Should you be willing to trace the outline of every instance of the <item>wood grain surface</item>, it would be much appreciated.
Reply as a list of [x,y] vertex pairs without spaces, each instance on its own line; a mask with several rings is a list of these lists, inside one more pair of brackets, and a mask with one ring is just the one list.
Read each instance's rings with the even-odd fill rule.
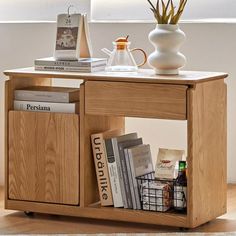
[[[166,233],[171,236],[175,235],[192,235],[192,232],[210,232],[215,235],[216,232],[222,233],[218,235],[232,235],[235,230],[236,232],[236,185],[228,185],[227,210],[227,214],[208,223],[194,229],[190,229],[186,232],[181,232],[179,228],[173,227],[137,223],[113,221],[98,219],[93,219],[64,216],[45,214],[35,214],[34,217],[26,217],[23,212],[3,209],[3,188],[0,187],[0,234],[60,234],[97,234],[101,233],[104,234],[127,233],[144,233],[143,236],[151,236],[156,235],[159,233]],[[20,205],[20,203],[12,205],[11,200],[9,206],[13,209],[19,207],[26,209],[42,209],[48,213],[57,212],[55,208],[59,211],[63,212],[61,208],[64,208],[64,205],[56,205],[54,208],[54,204],[46,204],[46,206],[42,208],[40,207],[40,203],[32,203],[38,205],[33,207],[32,208],[31,203],[24,205]],[[78,213],[76,210],[74,214]],[[176,234],[172,233],[176,231]]]
[[[191,228],[207,222],[226,212],[226,86],[223,79],[228,75],[224,73],[200,72],[183,72],[178,76],[155,76],[151,70],[143,70],[135,74],[105,73],[72,73],[37,71],[31,68],[27,68],[5,72],[12,76],[7,84],[6,125],[6,187],[7,191],[5,204],[7,209],[86,217],[143,223],[178,226]],[[95,207],[94,203],[99,200],[94,164],[91,148],[90,135],[110,129],[124,128],[124,116],[145,117],[171,119],[187,119],[188,123],[188,210],[187,215],[177,214],[169,214],[121,209],[99,207]],[[12,109],[13,95],[14,88],[36,85],[50,85],[51,78],[62,78],[83,79],[86,83],[81,85],[80,102],[80,119],[75,115],[71,114],[39,113],[8,111]],[[76,205],[80,202],[80,206]]]
[[85,110],[86,114],[99,115],[106,115],[149,118],[172,119],[184,120],[187,118],[186,111],[186,96],[187,86],[179,85],[169,85],[147,84],[112,82],[107,82],[89,81],[85,83],[85,95],[86,99],[85,104]]
[[182,214],[161,213],[155,212],[137,210],[109,207],[95,208],[97,207],[82,207],[78,206],[78,207],[66,205],[62,205],[32,202],[9,200],[8,205],[9,209],[24,210],[28,211],[45,213],[63,215],[83,217],[89,218],[100,219],[113,220],[127,222],[133,222],[150,224],[165,225],[181,227],[187,227],[187,216]]
[[37,112],[9,111],[9,198],[11,199],[68,204],[79,204],[79,119],[78,115],[74,114],[44,113]]
[[193,227],[209,221],[225,213],[226,211],[226,193],[227,153],[226,154],[227,146],[226,138],[227,134],[227,115],[226,108],[227,110],[226,86],[223,79],[197,85],[195,89],[190,89],[188,92],[189,103],[188,104],[188,183],[188,212],[190,223]]
[[5,136],[4,140],[5,144],[5,151],[4,149],[5,157],[5,189],[6,187],[5,195],[5,199],[7,202],[9,190],[8,192],[9,174],[8,172],[9,168],[9,156],[8,158],[9,152],[8,148],[9,146],[9,111],[13,109],[14,91],[16,89],[18,89],[30,86],[50,86],[52,81],[50,80],[52,79],[34,77],[30,79],[26,78],[21,78],[19,81],[18,77],[10,76],[9,75],[9,80],[5,81],[5,114],[4,118],[5,128]]
[[100,72],[88,73],[68,72],[46,71],[39,71],[34,69],[34,67],[29,67],[27,68],[23,68],[5,71],[5,75],[10,76],[17,76],[19,79],[24,78],[28,78],[30,79],[35,77],[42,78],[56,78],[81,79],[87,81],[91,80],[93,81],[97,80],[98,81],[129,82],[140,83],[157,83],[166,84],[164,83],[173,84],[177,84],[194,85],[198,83],[224,78],[228,76],[226,73],[218,72],[193,71],[180,71],[180,75],[155,75],[154,70],[148,69],[141,69],[137,72],[126,73],[122,72],[106,72],[104,71]]

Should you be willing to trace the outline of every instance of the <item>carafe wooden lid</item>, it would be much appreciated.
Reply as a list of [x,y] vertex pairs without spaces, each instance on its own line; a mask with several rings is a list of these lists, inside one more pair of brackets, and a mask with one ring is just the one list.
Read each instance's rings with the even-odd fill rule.
[[127,37],[120,37],[115,40],[115,41],[117,44],[117,50],[122,50],[126,49],[128,41],[128,39],[129,35],[125,36]]

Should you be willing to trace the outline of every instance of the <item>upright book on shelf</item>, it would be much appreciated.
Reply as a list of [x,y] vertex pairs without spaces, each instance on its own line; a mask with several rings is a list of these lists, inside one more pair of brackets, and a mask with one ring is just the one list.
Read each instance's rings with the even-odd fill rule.
[[127,134],[120,136],[111,138],[112,147],[112,151],[114,156],[113,158],[113,162],[109,162],[109,164],[117,173],[117,178],[116,182],[118,183],[117,186],[117,192],[116,197],[121,200],[118,200],[123,203],[122,205],[126,208],[128,208],[128,198],[126,194],[125,187],[124,178],[123,176],[121,164],[119,152],[118,145],[119,142],[128,141],[128,140],[137,139],[137,133],[130,133],[132,134]]
[[109,174],[108,171],[108,165],[107,161],[106,154],[104,139],[119,135],[121,135],[121,130],[113,130],[105,132],[94,134],[91,135],[91,139],[93,152],[94,160],[96,171],[98,186],[101,204],[103,206],[110,206],[114,204],[112,203],[117,204],[113,200]]
[[127,168],[128,166],[126,162],[125,156],[124,149],[142,144],[142,138],[138,138],[140,139],[134,139],[122,142],[119,142],[118,144],[120,159],[121,166],[124,182],[125,189],[127,200],[128,208],[138,209],[137,208],[137,207],[134,190],[132,185],[130,185],[129,180],[128,173],[129,169]]
[[114,152],[113,150],[112,143],[111,139],[106,139],[105,141],[105,145],[106,149],[107,157],[108,168],[110,180],[112,191],[113,200],[114,204],[114,207],[124,207],[122,196],[120,188],[120,182],[118,174],[117,166],[115,164]]
[[78,101],[80,97],[79,88],[73,88],[45,86],[30,86],[32,87],[28,87],[14,90],[14,99],[17,100],[29,101],[46,102],[64,103],[68,103]]
[[127,159],[129,180],[131,186],[134,190],[137,207],[137,209],[141,209],[141,205],[139,189],[138,182],[136,178],[137,177],[147,174],[153,171],[154,170],[152,160],[150,148],[150,145],[145,144],[141,144],[141,145],[125,149],[125,158]]

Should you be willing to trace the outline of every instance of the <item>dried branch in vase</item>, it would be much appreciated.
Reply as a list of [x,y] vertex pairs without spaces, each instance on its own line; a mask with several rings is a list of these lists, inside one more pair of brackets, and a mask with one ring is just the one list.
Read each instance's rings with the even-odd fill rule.
[[187,2],[187,0],[180,0],[179,3],[178,8],[176,11],[176,6],[174,6],[173,0],[163,1],[165,0],[157,0],[156,5],[155,7],[151,1],[152,0],[147,0],[149,3],[151,7],[152,8],[150,8],[154,15],[157,21],[157,24],[178,24],[179,20],[182,15]]

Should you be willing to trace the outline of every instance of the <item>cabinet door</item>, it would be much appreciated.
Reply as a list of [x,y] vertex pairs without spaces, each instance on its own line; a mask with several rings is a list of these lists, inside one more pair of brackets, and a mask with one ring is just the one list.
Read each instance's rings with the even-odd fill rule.
[[8,167],[9,177],[8,181],[9,185],[9,190],[8,195],[9,199],[23,200],[75,205],[79,204],[79,116],[75,114],[42,113],[37,112],[9,111],[9,163]]

